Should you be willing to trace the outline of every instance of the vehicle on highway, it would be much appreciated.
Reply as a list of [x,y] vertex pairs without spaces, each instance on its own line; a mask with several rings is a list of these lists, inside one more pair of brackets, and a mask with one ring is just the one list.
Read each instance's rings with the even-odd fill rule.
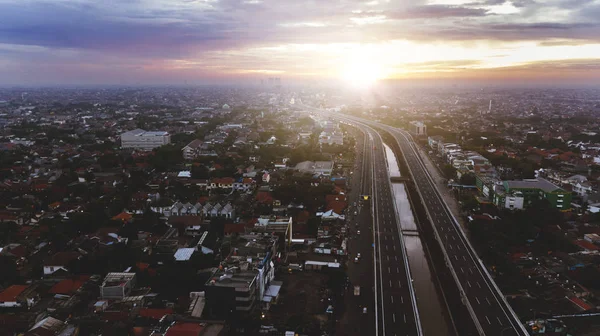
[[354,263],[357,263],[361,260],[357,257],[354,258]]
[[360,294],[360,286],[354,286],[354,294],[355,296],[359,296]]
[[361,259],[359,258],[361,258],[361,253],[357,253],[357,258]]
[[363,314],[366,314],[367,312],[367,307],[363,307],[362,311],[363,309]]
[[360,230],[357,230],[357,235],[360,235]]

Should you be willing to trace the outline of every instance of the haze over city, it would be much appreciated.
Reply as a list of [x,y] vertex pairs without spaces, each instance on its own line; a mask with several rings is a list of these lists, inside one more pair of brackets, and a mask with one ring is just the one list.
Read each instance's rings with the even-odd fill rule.
[[502,0],[326,1],[198,0],[194,1],[168,0],[102,1],[72,0],[44,1],[0,0],[0,85],[158,84],[255,83],[262,78],[275,75],[289,82],[297,81],[332,80],[361,86],[383,79],[473,80],[502,83],[548,83],[548,79],[567,84],[598,84],[600,52],[600,2],[596,0],[506,1]]

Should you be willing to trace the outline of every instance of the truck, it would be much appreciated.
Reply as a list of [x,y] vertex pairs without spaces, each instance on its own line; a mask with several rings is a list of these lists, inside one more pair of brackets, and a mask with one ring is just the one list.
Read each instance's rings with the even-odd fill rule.
[[354,294],[355,296],[359,296],[360,294],[360,286],[354,286]]

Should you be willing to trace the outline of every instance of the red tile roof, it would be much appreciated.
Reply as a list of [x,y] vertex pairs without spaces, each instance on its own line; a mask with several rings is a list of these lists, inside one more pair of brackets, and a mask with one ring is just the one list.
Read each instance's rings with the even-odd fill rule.
[[585,240],[577,240],[573,243],[584,249],[593,251],[600,250],[600,248],[596,245]]
[[118,220],[127,221],[131,221],[131,220],[133,216],[130,214],[126,212],[123,212],[119,214],[113,217],[112,216],[112,220]]
[[81,277],[70,279],[65,279],[54,285],[49,291],[49,293],[54,294],[73,295],[89,278],[89,276],[81,276]]
[[4,290],[4,291],[0,292],[0,302],[15,302],[17,297],[26,289],[30,286],[24,285],[13,285]]
[[593,307],[581,299],[577,297],[574,296],[572,297],[567,298],[578,307],[583,310],[586,311],[592,309]]
[[225,234],[238,233],[243,233],[245,228],[246,227],[242,224],[226,223],[224,225],[224,232]]
[[198,323],[184,322],[178,322],[169,328],[164,336],[197,336],[201,333],[204,328],[204,326]]

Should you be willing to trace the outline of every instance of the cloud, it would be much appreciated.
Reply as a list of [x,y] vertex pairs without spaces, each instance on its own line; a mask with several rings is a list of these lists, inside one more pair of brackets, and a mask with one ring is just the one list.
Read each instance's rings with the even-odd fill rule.
[[391,18],[398,19],[430,19],[454,17],[479,17],[487,15],[487,10],[483,8],[464,7],[460,6],[442,5],[424,5],[422,6],[417,6],[405,9],[405,10],[393,13],[389,15]]
[[[528,41],[541,48],[551,46],[573,46],[600,41],[600,3],[590,0],[552,0],[542,3],[536,0],[479,0],[465,1],[460,5],[429,4],[428,0],[378,1],[356,0],[316,1],[312,0],[279,1],[271,0],[0,0],[0,78],[20,78],[19,74],[38,74],[59,80],[61,72],[73,72],[73,78],[86,77],[77,73],[108,79],[127,75],[144,80],[193,76],[216,76],[221,73],[239,73],[260,75],[262,71],[284,71],[286,75],[324,71],[335,66],[344,53],[328,51],[318,54],[321,45],[341,48],[345,45],[388,44],[397,41],[411,41],[420,45],[441,47],[457,44],[484,44],[491,49],[517,41]],[[467,60],[409,65],[431,69],[456,69],[478,65],[467,63],[481,61],[472,55],[460,55]],[[500,8],[518,8],[519,15],[504,15]],[[506,55],[511,50],[499,50],[500,54]],[[280,48],[291,48],[283,53]]]

